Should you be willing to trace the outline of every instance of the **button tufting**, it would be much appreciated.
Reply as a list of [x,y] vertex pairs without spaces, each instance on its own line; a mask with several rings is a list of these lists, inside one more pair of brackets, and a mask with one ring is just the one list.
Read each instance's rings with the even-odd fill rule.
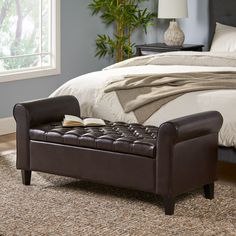
[[60,123],[55,124],[55,123],[43,125],[35,127],[30,130],[30,139],[33,140],[57,143],[76,146],[83,147],[98,149],[115,152],[127,153],[132,154],[139,155],[147,157],[155,158],[156,152],[156,141],[157,137],[158,127],[152,126],[146,126],[139,124],[129,124],[122,122],[116,122],[112,123],[107,121],[106,126],[100,127],[62,127]]

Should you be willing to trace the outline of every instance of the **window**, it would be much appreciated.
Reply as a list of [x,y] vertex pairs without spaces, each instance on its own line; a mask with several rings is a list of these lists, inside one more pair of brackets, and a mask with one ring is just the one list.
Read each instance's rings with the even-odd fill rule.
[[59,15],[60,9],[60,0],[0,0],[0,82],[44,76],[58,74],[60,73],[60,31],[59,33],[60,19]]

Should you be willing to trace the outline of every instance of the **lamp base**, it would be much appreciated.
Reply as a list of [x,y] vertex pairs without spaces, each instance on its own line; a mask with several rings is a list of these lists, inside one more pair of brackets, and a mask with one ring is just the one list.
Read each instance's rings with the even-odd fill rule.
[[164,41],[166,45],[171,46],[182,46],[184,42],[185,38],[185,36],[183,32],[176,21],[170,21],[170,23],[169,27],[165,33],[164,36]]

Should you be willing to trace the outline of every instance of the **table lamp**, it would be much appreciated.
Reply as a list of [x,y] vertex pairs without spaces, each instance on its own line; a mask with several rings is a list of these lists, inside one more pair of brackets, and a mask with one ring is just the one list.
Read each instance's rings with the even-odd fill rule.
[[158,18],[168,19],[172,19],[170,22],[169,28],[167,30],[164,35],[164,41],[166,45],[171,46],[182,46],[184,42],[185,38],[183,31],[182,31],[177,22],[175,19],[188,17],[188,5],[187,0],[159,0],[158,14]]

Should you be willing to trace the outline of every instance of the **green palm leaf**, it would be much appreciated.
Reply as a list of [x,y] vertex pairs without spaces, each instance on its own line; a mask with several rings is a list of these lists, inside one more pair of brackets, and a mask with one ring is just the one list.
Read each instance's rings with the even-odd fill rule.
[[116,32],[113,36],[105,35],[98,35],[96,41],[96,52],[95,56],[101,58],[106,56],[115,57],[116,55],[116,60],[120,61],[133,56],[134,51],[135,43],[131,42],[131,37],[135,30],[140,29],[147,33],[147,27],[154,24],[154,19],[156,18],[156,14],[150,11],[146,8],[142,9],[139,4],[148,1],[146,0],[92,0],[88,7],[92,11],[92,15],[99,15],[103,23],[107,25],[112,25],[116,28]]

